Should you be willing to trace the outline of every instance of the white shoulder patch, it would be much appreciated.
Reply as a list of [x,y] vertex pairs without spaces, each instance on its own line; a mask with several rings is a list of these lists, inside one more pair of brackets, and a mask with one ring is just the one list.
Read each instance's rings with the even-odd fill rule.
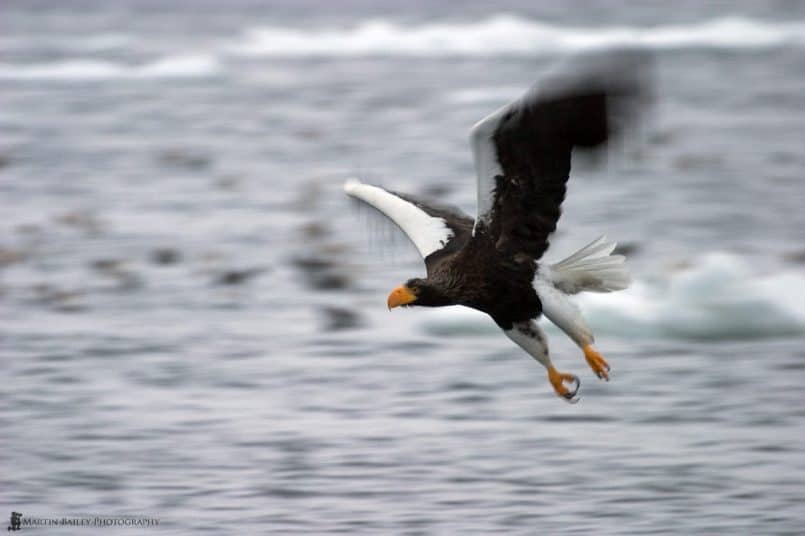
[[348,179],[344,184],[344,192],[350,196],[361,200],[377,209],[398,225],[414,244],[423,258],[438,250],[443,248],[454,234],[443,218],[431,216],[415,205],[381,188],[363,183],[356,179]]

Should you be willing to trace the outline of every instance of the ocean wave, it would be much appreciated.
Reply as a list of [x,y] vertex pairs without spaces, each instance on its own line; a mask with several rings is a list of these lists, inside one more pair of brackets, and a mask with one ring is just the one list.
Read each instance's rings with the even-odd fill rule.
[[[638,280],[626,291],[608,294],[582,294],[575,299],[596,334],[626,337],[653,337],[698,340],[739,340],[805,335],[805,275],[800,270],[757,276],[746,262],[735,256],[721,253],[705,255],[696,265],[667,274],[658,280]],[[431,334],[463,336],[496,332],[498,328],[484,315],[464,307],[429,311],[422,322],[423,329]],[[542,323],[553,332],[553,326],[543,319]]]
[[51,63],[17,65],[13,64],[0,64],[0,79],[13,80],[42,80],[85,81],[119,79],[190,78],[210,76],[216,74],[220,69],[220,64],[217,58],[211,55],[174,55],[161,58],[151,62],[139,65],[132,65],[96,60],[80,59]]
[[18,35],[0,37],[0,46],[5,52],[16,51],[46,50],[51,49],[66,51],[97,52],[120,50],[130,46],[136,46],[137,44],[132,35],[122,33],[108,32],[91,35],[54,35],[49,33],[33,35],[27,34],[23,37]]
[[474,56],[479,55],[560,53],[621,46],[633,46],[659,49],[694,48],[750,49],[790,45],[805,46],[805,22],[773,22],[737,17],[727,17],[696,23],[648,27],[618,26],[587,28],[555,25],[512,15],[499,15],[479,22],[465,23],[444,22],[407,26],[383,19],[368,20],[350,28],[326,28],[314,30],[276,26],[252,28],[242,38],[226,47],[230,53],[253,56],[278,56],[311,55],[334,56],[369,55],[461,55]]

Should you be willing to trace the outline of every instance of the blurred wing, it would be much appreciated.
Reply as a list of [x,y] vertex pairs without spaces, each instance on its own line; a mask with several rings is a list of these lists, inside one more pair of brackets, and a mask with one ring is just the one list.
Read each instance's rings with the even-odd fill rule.
[[481,226],[494,238],[498,250],[509,255],[525,254],[535,259],[540,258],[548,246],[548,237],[555,230],[560,214],[570,170],[571,152],[574,147],[597,147],[603,145],[622,124],[618,119],[629,119],[641,100],[647,56],[643,53],[622,51],[602,57],[589,57],[590,65],[565,74],[557,73],[516,101],[498,110],[482,120],[471,129],[470,140],[477,176],[477,212],[473,233]]
[[442,254],[457,251],[471,235],[472,220],[455,208],[426,203],[411,196],[391,192],[376,186],[364,184],[354,179],[350,179],[344,185],[344,191],[350,196],[365,202],[385,215],[399,227],[417,248],[427,265]]

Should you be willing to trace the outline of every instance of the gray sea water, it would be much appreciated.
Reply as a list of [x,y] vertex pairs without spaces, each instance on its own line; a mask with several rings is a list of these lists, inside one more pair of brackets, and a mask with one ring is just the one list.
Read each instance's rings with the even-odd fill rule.
[[[136,515],[160,518],[158,533],[587,534],[804,534],[805,518],[805,4],[798,2],[524,2],[306,2],[4,1],[0,6],[0,392],[0,516]],[[387,291],[424,270],[413,248],[389,227],[347,201],[340,184],[351,176],[474,210],[474,181],[466,133],[474,122],[521,93],[555,62],[572,53],[629,44],[655,50],[655,104],[648,120],[599,162],[575,161],[564,214],[547,259],[558,259],[603,233],[623,244],[636,282],[628,292],[579,299],[614,374],[603,384],[588,370],[579,351],[558,331],[546,326],[557,366],[581,376],[581,401],[571,406],[553,395],[542,369],[478,314],[459,310],[385,310]],[[84,534],[90,529],[59,527],[59,534]]]

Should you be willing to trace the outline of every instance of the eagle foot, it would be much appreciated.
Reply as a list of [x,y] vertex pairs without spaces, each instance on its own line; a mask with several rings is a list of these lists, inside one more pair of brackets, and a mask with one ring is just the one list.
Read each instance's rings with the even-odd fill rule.
[[586,360],[588,364],[597,377],[606,381],[609,381],[609,375],[610,367],[606,360],[590,345],[586,345],[583,349]]
[[576,395],[580,386],[580,381],[578,377],[569,373],[561,373],[551,366],[548,371],[549,380],[555,391],[559,396],[565,399],[569,402],[574,403],[578,401]]

